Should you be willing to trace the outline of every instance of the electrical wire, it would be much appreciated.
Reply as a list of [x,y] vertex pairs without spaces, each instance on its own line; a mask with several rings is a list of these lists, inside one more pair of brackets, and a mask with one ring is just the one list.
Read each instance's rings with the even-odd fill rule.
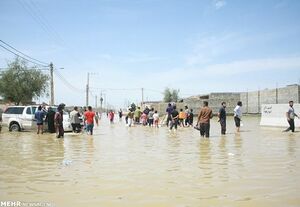
[[0,48],[1,47],[6,50],[15,55],[18,57],[19,57],[27,61],[36,65],[38,65],[44,67],[48,67],[48,65],[43,65],[39,63],[33,61],[20,55],[16,53],[4,46],[0,44]]
[[39,63],[40,64],[49,65],[49,64],[44,62],[31,57],[25,54],[14,47],[7,43],[2,40],[0,40],[0,42],[1,42],[12,49],[21,54],[27,58],[28,58]]
[[[23,8],[33,19],[42,29],[47,35],[47,37],[51,40],[55,42],[59,45],[65,48],[69,48],[66,45],[65,41],[63,39],[55,29],[51,25],[48,20],[44,17],[43,13],[37,3],[29,0],[26,1],[22,0],[18,0],[19,3]],[[76,57],[70,53],[66,53],[68,56],[76,62],[80,64],[82,64],[79,60],[79,59],[80,58]]]
[[63,76],[58,70],[54,70],[54,72],[57,76],[64,84],[66,86],[73,91],[76,91],[80,93],[84,93],[85,91],[76,87],[67,81]]

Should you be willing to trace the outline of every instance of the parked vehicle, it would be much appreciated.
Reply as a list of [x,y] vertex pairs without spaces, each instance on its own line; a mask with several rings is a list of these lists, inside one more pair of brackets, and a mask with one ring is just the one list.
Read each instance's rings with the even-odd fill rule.
[[[10,132],[11,131],[32,130],[36,130],[36,122],[34,117],[37,107],[38,106],[10,106],[3,112],[2,117],[2,125],[8,127]],[[66,112],[64,112],[64,123],[63,121],[65,131],[71,131],[72,129],[69,119],[69,114]],[[47,123],[45,123],[45,129],[47,129]],[[58,108],[54,107],[52,107],[56,110]]]
[[[67,132],[72,131],[72,127],[70,121],[70,116],[68,112],[64,111],[63,114],[63,123],[64,131]],[[52,110],[55,110],[53,111],[57,112],[57,106],[51,106]],[[49,106],[45,108],[47,109],[48,111]],[[47,126],[47,123],[46,124]]]

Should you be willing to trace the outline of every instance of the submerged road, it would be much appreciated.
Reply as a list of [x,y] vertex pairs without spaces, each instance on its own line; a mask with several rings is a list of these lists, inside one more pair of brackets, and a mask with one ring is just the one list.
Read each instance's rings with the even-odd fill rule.
[[178,206],[215,206],[284,207],[300,206],[300,133],[283,133],[281,128],[260,128],[258,117],[248,117],[243,119],[244,125],[240,134],[235,134],[232,117],[228,117],[228,133],[225,137],[220,135],[220,127],[215,117],[212,122],[210,139],[200,138],[198,131],[192,128],[180,128],[176,133],[168,131],[166,127],[157,129],[139,126],[127,128],[122,121],[111,125],[105,117],[96,128],[93,136],[82,134],[77,135],[70,133],[66,134],[64,139],[57,139],[51,134],[37,135],[33,132],[10,133],[5,131],[0,134],[0,201],[42,202],[46,206],[73,207],[126,206],[130,207],[139,206],[171,207]]

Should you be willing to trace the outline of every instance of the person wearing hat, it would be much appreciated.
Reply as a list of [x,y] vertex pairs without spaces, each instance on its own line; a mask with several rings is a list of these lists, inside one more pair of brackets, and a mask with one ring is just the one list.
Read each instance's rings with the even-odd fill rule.
[[64,136],[63,119],[63,110],[65,106],[65,103],[64,105],[63,103],[58,106],[57,111],[54,118],[56,127],[56,130],[57,138],[63,138]]

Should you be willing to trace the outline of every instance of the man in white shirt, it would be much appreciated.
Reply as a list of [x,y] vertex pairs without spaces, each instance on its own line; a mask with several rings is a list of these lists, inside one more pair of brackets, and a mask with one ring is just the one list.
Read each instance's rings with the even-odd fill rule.
[[295,112],[293,106],[293,101],[289,101],[289,108],[287,112],[286,113],[287,120],[289,124],[290,127],[289,128],[285,130],[287,132],[291,130],[293,133],[295,130],[294,118],[297,117],[299,118],[297,114]]
[[240,125],[242,114],[242,109],[241,111],[242,103],[243,102],[239,101],[238,100],[237,105],[234,110],[234,119],[236,127],[236,131],[239,132],[240,132]]
[[80,118],[79,120],[80,115],[78,111],[78,107],[76,106],[75,106],[73,111],[70,112],[70,120],[72,127],[74,133],[77,133],[81,131]]

